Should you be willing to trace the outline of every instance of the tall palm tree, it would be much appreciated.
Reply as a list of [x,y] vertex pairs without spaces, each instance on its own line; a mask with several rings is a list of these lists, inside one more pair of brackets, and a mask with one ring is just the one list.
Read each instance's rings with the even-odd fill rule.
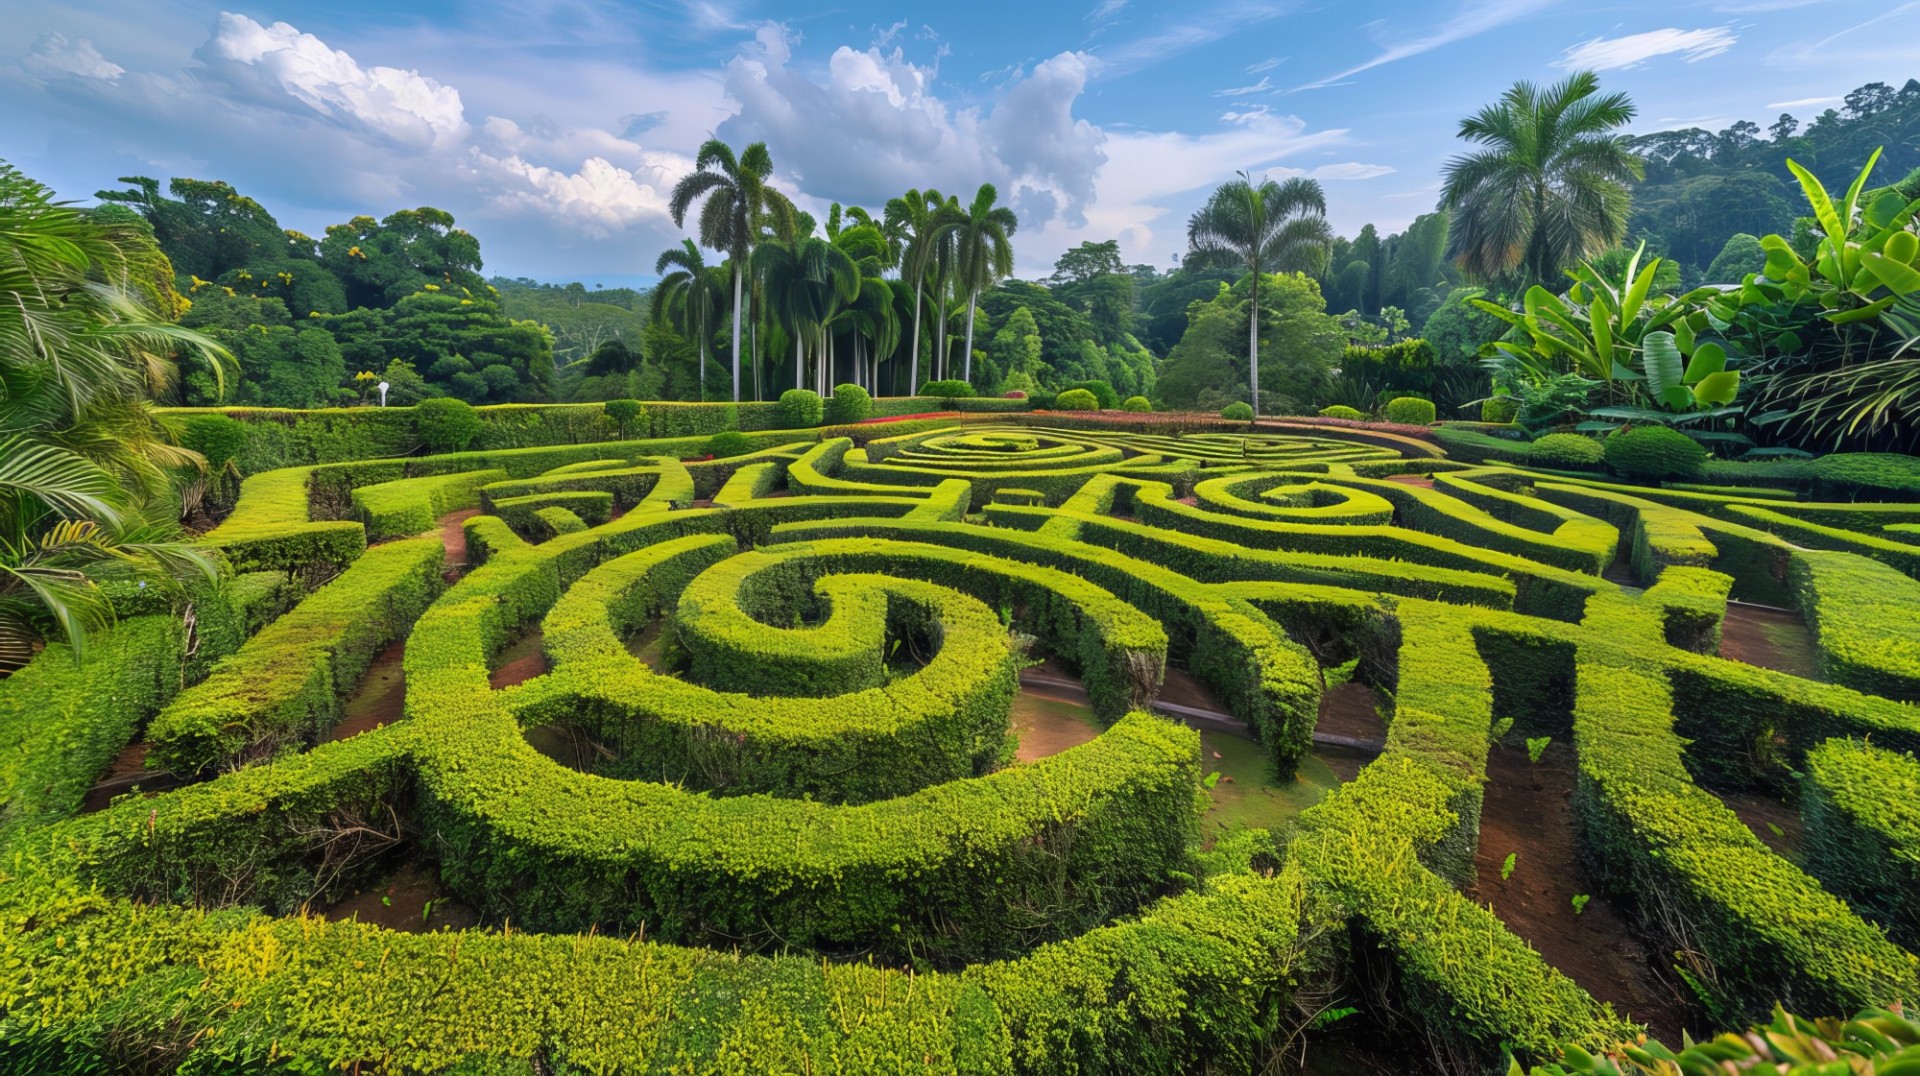
[[1325,195],[1318,181],[1297,177],[1279,183],[1266,178],[1256,185],[1244,171],[1238,178],[1221,185],[1189,222],[1189,250],[1183,269],[1238,268],[1250,274],[1252,293],[1249,339],[1249,373],[1250,401],[1256,417],[1259,413],[1259,283],[1263,272],[1321,272],[1329,255],[1333,237],[1325,216]]
[[792,243],[771,240],[761,243],[754,253],[754,271],[764,277],[767,294],[768,313],[786,332],[794,343],[795,387],[805,387],[805,351],[808,340],[816,347],[816,382],[823,379],[817,368],[825,353],[824,329],[838,309],[857,295],[859,288],[858,269],[846,253],[820,237],[808,235]]
[[206,556],[170,541],[168,500],[177,468],[205,465],[198,455],[178,447],[153,410],[152,396],[168,388],[178,355],[205,361],[219,382],[229,355],[210,340],[170,323],[174,305],[155,290],[170,291],[172,269],[148,235],[133,226],[111,224],[55,200],[48,189],[0,163],[0,674],[25,663],[37,641],[64,636],[76,661],[84,656],[88,633],[112,621],[112,606],[96,584],[110,578],[137,578],[168,584],[186,575],[214,576]]
[[[889,201],[883,209],[883,218],[889,228],[901,235],[903,244],[900,259],[902,279],[910,283],[914,290],[913,327],[911,342],[911,364],[909,392],[917,391],[919,384],[919,364],[921,352],[923,295],[930,283],[937,283],[940,266],[944,263],[944,248],[950,246],[951,233],[943,227],[955,207],[953,201],[934,189],[920,191],[916,189]],[[938,377],[937,357],[928,370],[931,375]]]
[[706,265],[698,246],[688,238],[681,248],[664,251],[656,261],[655,272],[663,276],[652,295],[652,316],[657,320],[665,318],[683,335],[698,338],[700,370],[699,385],[700,400],[705,401],[705,370],[708,359],[708,350],[716,322],[726,305],[725,283],[726,269]]
[[671,194],[669,210],[676,226],[684,226],[685,217],[694,202],[704,198],[698,225],[700,244],[725,254],[733,263],[732,381],[734,402],[740,400],[740,372],[743,275],[751,257],[761,217],[791,217],[793,205],[769,184],[772,168],[770,155],[764,142],[752,143],[736,158],[732,150],[720,139],[710,139],[699,148],[694,172],[678,180]]
[[963,379],[970,381],[975,316],[978,295],[1012,272],[1013,258],[1010,238],[1017,228],[1017,217],[1009,207],[995,205],[998,192],[992,184],[981,184],[972,203],[947,224],[953,231],[955,284],[966,297],[966,325],[963,358]]
[[1584,70],[1544,89],[1528,81],[1517,82],[1497,103],[1460,122],[1459,137],[1488,147],[1453,159],[1445,166],[1440,208],[1450,211],[1447,254],[1469,276],[1483,281],[1523,286],[1556,282],[1563,271],[1620,243],[1626,234],[1630,197],[1626,182],[1643,178],[1643,164],[1616,131],[1633,118],[1637,110],[1624,93],[1600,94],[1597,75]]

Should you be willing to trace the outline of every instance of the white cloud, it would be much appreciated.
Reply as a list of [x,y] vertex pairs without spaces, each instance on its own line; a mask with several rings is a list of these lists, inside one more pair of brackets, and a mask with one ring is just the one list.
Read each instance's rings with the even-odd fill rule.
[[1733,47],[1739,38],[1730,27],[1685,30],[1668,28],[1611,38],[1597,37],[1566,49],[1555,65],[1567,69],[1588,69],[1599,71],[1631,68],[1656,57],[1677,55],[1690,63],[1721,55]]
[[39,35],[24,61],[29,71],[46,76],[76,76],[113,82],[126,72],[124,68],[109,61],[86,39],[70,41],[60,33],[50,32]]
[[1425,33],[1387,46],[1373,58],[1323,78],[1301,85],[1298,90],[1327,88],[1360,73],[1484,33],[1540,11],[1552,5],[1555,0],[1464,0],[1461,9],[1450,19]]
[[[1011,83],[989,113],[976,108],[951,108],[934,90],[934,69],[909,62],[900,50],[838,48],[831,56],[822,79],[791,63],[792,40],[785,28],[768,26],[757,32],[755,42],[728,64],[724,87],[738,105],[738,113],[721,124],[718,134],[734,143],[765,140],[781,173],[796,177],[803,192],[873,207],[906,189],[934,184],[965,197],[981,182],[994,182],[1008,199],[1022,186],[1032,189],[1025,201],[1030,211],[1048,212],[1053,205],[1075,220],[1093,195],[1093,175],[1104,161],[1101,130],[1071,114],[1095,64],[1089,56],[1071,51],[1054,56]],[[1058,196],[1050,201],[1036,196],[1042,190]]]
[[1266,92],[1271,89],[1270,78],[1263,76],[1258,83],[1245,86],[1229,88],[1216,91],[1215,96],[1228,97],[1242,96]]
[[197,53],[211,74],[262,103],[286,108],[291,101],[336,124],[356,126],[405,145],[422,146],[453,141],[464,135],[467,127],[459,92],[415,71],[383,66],[362,68],[348,53],[332,49],[317,37],[281,21],[265,27],[244,15],[222,12],[213,38]]
[[1839,103],[1845,99],[1841,96],[1820,96],[1801,98],[1780,102],[1770,103],[1764,106],[1768,109],[1786,109]]

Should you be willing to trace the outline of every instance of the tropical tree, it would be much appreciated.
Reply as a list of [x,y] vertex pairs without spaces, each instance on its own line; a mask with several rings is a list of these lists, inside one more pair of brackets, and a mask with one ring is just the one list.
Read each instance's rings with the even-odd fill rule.
[[707,266],[698,246],[690,238],[679,248],[663,252],[656,261],[655,272],[663,276],[652,294],[652,317],[668,319],[681,334],[698,340],[700,372],[699,381],[700,400],[705,401],[705,373],[710,342],[718,319],[726,306],[725,279],[728,274],[724,268]]
[[997,191],[992,184],[981,184],[972,202],[945,224],[952,231],[955,286],[966,298],[966,323],[962,378],[971,381],[975,313],[979,294],[1012,272],[1013,258],[1010,238],[1017,228],[1017,217],[1009,207],[996,205]]
[[1189,221],[1189,252],[1182,267],[1197,270],[1228,266],[1247,272],[1252,282],[1249,334],[1249,398],[1255,414],[1259,415],[1259,287],[1261,274],[1276,272],[1319,272],[1326,262],[1332,242],[1323,190],[1316,180],[1297,177],[1279,183],[1265,178],[1256,185],[1244,171],[1238,179],[1224,183]]
[[684,226],[685,217],[694,202],[705,199],[698,222],[699,241],[704,246],[724,253],[733,265],[732,378],[733,400],[740,400],[740,362],[742,342],[743,280],[763,219],[790,220],[794,210],[789,200],[770,186],[771,158],[764,142],[751,143],[737,158],[731,149],[720,139],[710,139],[699,148],[694,172],[678,180],[671,194],[669,209],[676,226]]
[[167,584],[184,575],[214,573],[205,556],[163,539],[174,512],[167,498],[175,471],[205,462],[173,441],[153,411],[152,397],[172,384],[176,355],[205,361],[218,381],[227,355],[212,341],[168,321],[177,311],[170,267],[143,226],[105,223],[53,198],[47,188],[0,163],[0,673],[24,664],[38,641],[63,636],[76,660],[84,656],[89,633],[110,623],[114,609],[97,584],[111,578],[139,578]]
[[1445,167],[1440,207],[1449,213],[1447,255],[1471,278],[1506,285],[1552,284],[1564,271],[1619,244],[1626,234],[1631,199],[1626,183],[1644,176],[1643,164],[1618,130],[1636,115],[1635,107],[1624,93],[1601,94],[1596,74],[1584,70],[1544,89],[1528,81],[1517,82],[1497,103],[1460,122],[1459,137],[1487,148],[1453,158]]

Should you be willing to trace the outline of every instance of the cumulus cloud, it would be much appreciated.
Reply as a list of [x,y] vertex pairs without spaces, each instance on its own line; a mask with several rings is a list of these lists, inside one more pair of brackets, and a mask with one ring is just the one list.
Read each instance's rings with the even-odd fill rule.
[[196,53],[212,76],[265,105],[287,108],[295,105],[340,126],[357,127],[403,145],[426,146],[458,140],[468,129],[459,92],[415,71],[383,66],[361,67],[348,53],[330,48],[320,39],[281,21],[265,27],[244,15],[222,12],[212,39]]
[[[1093,193],[1093,177],[1105,160],[1101,129],[1072,116],[1073,105],[1087,84],[1094,61],[1084,53],[1066,52],[1044,61],[1011,83],[991,111],[950,107],[934,90],[935,69],[908,61],[901,50],[837,48],[821,78],[792,64],[792,40],[784,27],[768,26],[726,68],[725,87],[739,111],[720,125],[718,135],[734,143],[765,140],[781,173],[795,177],[804,191],[874,206],[906,189],[939,183],[964,197],[980,182],[994,182],[1007,198],[1021,185],[1035,192],[1023,199],[1031,212],[1049,212],[1052,204],[1071,221],[1080,221]],[[1058,196],[1051,201],[1036,196],[1043,190]]]
[[1563,68],[1602,71],[1635,67],[1652,58],[1676,55],[1691,63],[1717,56],[1732,48],[1739,38],[1730,27],[1685,30],[1668,28],[1613,38],[1597,37],[1567,49],[1555,65]]
[[126,72],[124,68],[107,60],[87,39],[71,40],[56,32],[43,33],[36,39],[25,60],[27,70],[42,76],[74,76],[113,82]]

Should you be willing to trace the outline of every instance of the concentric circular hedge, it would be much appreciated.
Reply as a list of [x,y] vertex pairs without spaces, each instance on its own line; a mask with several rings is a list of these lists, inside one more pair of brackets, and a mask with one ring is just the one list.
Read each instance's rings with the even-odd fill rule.
[[[1085,419],[1081,428],[967,424],[899,437],[770,440],[744,456],[683,462],[636,441],[338,464],[251,476],[232,517],[208,537],[240,574],[194,599],[191,635],[175,611],[131,599],[95,661],[76,669],[57,646],[0,688],[5,867],[0,869],[0,1071],[810,1072],[1185,1072],[1259,1069],[1326,1005],[1367,1004],[1461,1067],[1618,1043],[1647,1020],[1607,984],[1558,970],[1484,899],[1483,811],[1524,741],[1572,745],[1571,823],[1583,881],[1699,1000],[1688,1019],[1728,1021],[1771,1008],[1834,1012],[1920,995],[1920,761],[1920,505],[1810,502],[1783,490],[1631,485],[1451,461],[1430,444],[1351,428],[1179,433]],[[1353,677],[1382,699],[1386,738],[1357,774],[1283,826],[1202,837],[1212,765],[1161,693],[1177,677],[1242,724],[1283,779],[1312,753],[1328,684]],[[1077,675],[1103,730],[1088,743],[1018,762],[1008,718],[1024,666],[1044,657]],[[410,932],[366,924],[328,909],[398,861],[425,863],[478,927]],[[1817,646],[1817,676],[1734,661],[1752,604],[1797,610]],[[342,701],[395,642],[404,640],[404,719],[337,739]],[[84,805],[97,777],[133,741],[184,783]],[[1735,811],[1761,791],[1796,800],[1805,841],[1783,857]],[[595,746],[597,762],[569,766],[536,744],[558,734]],[[505,654],[537,651],[536,674],[497,688]]]

